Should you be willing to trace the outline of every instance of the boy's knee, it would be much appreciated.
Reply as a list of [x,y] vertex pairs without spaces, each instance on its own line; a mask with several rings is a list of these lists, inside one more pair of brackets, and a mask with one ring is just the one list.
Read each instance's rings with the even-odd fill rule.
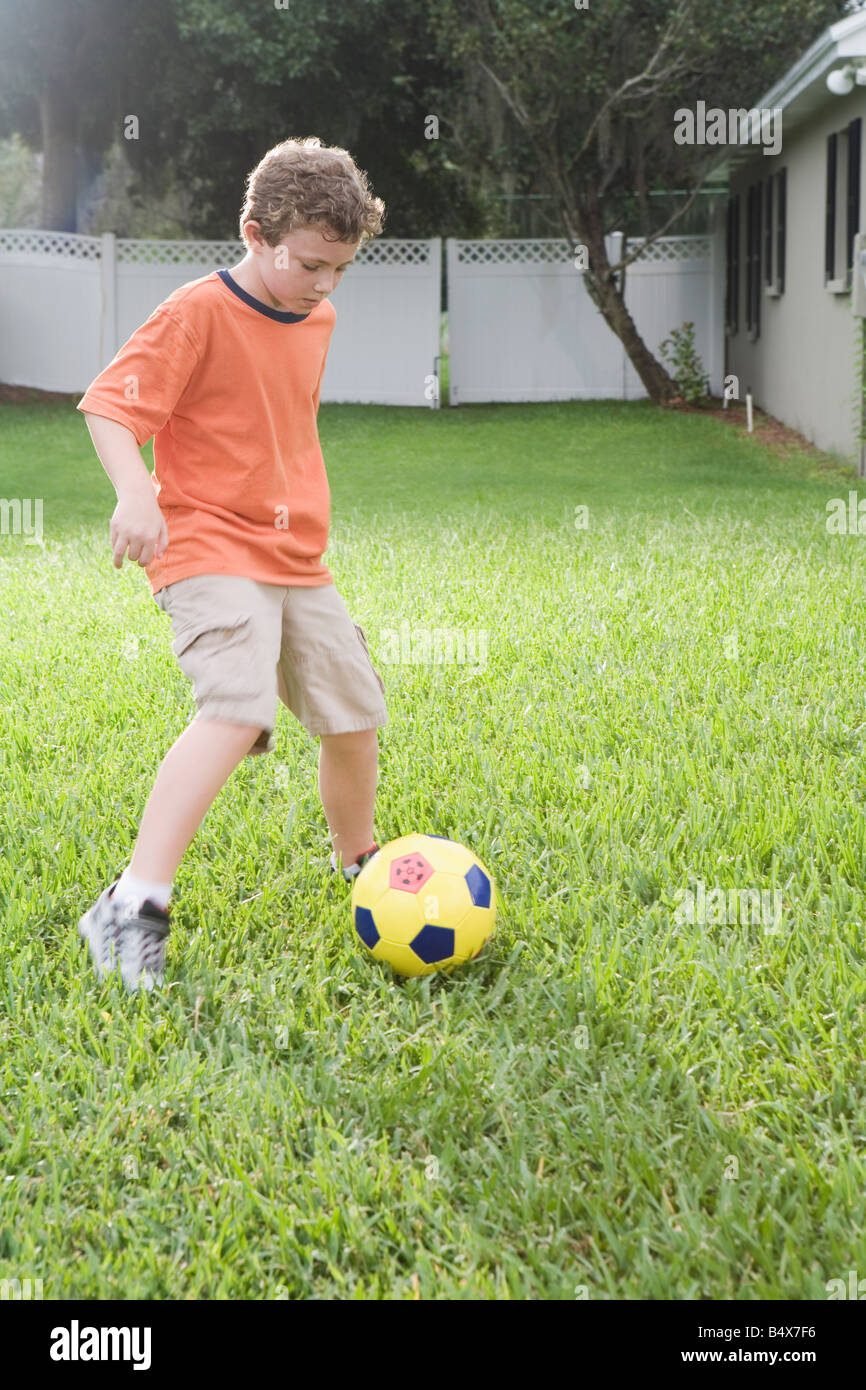
[[208,725],[224,734],[226,738],[234,740],[242,744],[247,740],[250,744],[257,741],[265,732],[260,724],[240,724],[232,721],[209,718],[199,718],[198,723]]
[[336,734],[319,734],[320,743],[336,747],[355,748],[374,742],[378,743],[378,728],[373,728]]

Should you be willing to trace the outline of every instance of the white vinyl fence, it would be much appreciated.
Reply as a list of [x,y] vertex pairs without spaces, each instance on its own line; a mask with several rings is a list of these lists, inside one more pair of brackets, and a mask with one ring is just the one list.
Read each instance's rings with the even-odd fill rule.
[[[622,345],[591,300],[565,240],[543,239],[487,240],[447,240],[447,273],[449,320],[449,404],[504,401],[548,401],[581,398],[636,399],[647,394]],[[625,271],[625,302],[647,347],[657,357],[659,344],[686,320],[694,322],[696,349],[715,394],[723,393],[723,347],[724,244],[720,234],[661,238],[649,246],[646,257],[631,263]],[[606,239],[606,250],[612,265],[620,259],[623,235],[616,232]],[[628,251],[634,250],[640,239],[627,241]]]
[[[633,399],[647,395],[623,348],[592,303],[564,240],[447,240],[450,403],[562,400],[597,397]],[[212,270],[237,264],[243,250],[239,242],[152,241],[0,229],[0,382],[74,393],[83,390],[147,316],[173,289]],[[442,241],[380,238],[361,252],[333,296],[338,317],[323,381],[322,401],[438,406]],[[697,351],[716,395],[723,387],[724,241],[719,230],[714,235],[661,238],[626,269],[625,301],[648,348],[657,355],[660,342],[685,321],[694,321]],[[619,260],[622,233],[607,238],[610,261]]]
[[[113,234],[91,237],[47,231],[0,231],[0,382],[72,393],[82,391],[158,304],[182,284],[220,268],[230,269],[244,254],[239,242],[118,240]],[[332,337],[322,390],[321,401],[431,406],[430,383],[439,366],[442,240],[380,239],[362,250],[333,297],[339,320]]]

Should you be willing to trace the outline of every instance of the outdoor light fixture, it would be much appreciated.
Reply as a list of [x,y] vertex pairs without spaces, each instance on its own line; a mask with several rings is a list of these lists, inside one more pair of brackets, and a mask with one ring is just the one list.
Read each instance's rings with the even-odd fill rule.
[[831,92],[837,95],[847,95],[852,91],[855,84],[866,85],[866,66],[856,67],[852,63],[829,73],[826,80],[826,85]]

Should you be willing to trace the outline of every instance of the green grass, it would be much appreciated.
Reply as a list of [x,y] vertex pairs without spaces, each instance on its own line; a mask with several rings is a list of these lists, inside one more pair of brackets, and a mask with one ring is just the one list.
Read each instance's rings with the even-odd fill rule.
[[[354,944],[346,889],[329,881],[327,829],[316,788],[316,744],[281,708],[275,754],[242,763],[209,813],[178,873],[166,990],[132,999],[114,982],[98,987],[74,928],[80,914],[128,858],[159,759],[194,713],[192,693],[171,655],[169,630],[138,567],[111,568],[107,526],[115,498],[75,411],[59,405],[0,409],[1,492],[44,498],[45,549],[0,537],[0,711],[3,958],[0,985],[0,1278],[43,1278],[46,1298],[826,1299],[825,1282],[866,1268],[864,1008],[864,537],[827,535],[825,502],[857,486],[851,474],[792,455],[781,459],[723,423],[635,402],[430,410],[323,406],[319,421],[334,503],[329,565],[387,683],[390,724],[380,733],[379,841],[423,829],[471,844],[495,874],[501,901],[496,933],[477,961],[450,977],[397,983]],[[488,630],[487,666],[382,664],[379,632],[410,623]],[[782,890],[781,929],[760,923],[690,924],[676,920],[679,895],[695,879],[727,889]],[[589,506],[589,528],[575,528],[576,506]]]

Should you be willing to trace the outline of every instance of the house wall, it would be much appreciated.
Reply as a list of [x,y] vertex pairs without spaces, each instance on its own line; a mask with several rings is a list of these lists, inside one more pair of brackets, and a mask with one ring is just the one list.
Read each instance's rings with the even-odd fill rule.
[[[859,463],[859,393],[856,358],[860,322],[851,312],[851,292],[833,293],[824,284],[825,246],[826,145],[828,134],[842,130],[856,116],[866,116],[866,91],[859,86],[847,97],[827,95],[827,103],[801,127],[788,133],[783,124],[780,154],[766,156],[756,144],[754,157],[730,175],[731,193],[740,195],[739,332],[726,338],[726,372],[738,375],[741,400],[750,386],[756,405],[794,429],[824,451],[837,454],[852,466]],[[777,299],[768,294],[764,280],[762,224],[761,319],[759,338],[752,343],[746,325],[746,219],[748,186],[760,178],[762,184],[784,166],[787,170],[787,212],[785,289]],[[861,228],[866,210],[866,194],[862,180],[863,153],[861,149]],[[836,276],[846,273],[837,256]],[[845,180],[844,165],[837,176]]]

